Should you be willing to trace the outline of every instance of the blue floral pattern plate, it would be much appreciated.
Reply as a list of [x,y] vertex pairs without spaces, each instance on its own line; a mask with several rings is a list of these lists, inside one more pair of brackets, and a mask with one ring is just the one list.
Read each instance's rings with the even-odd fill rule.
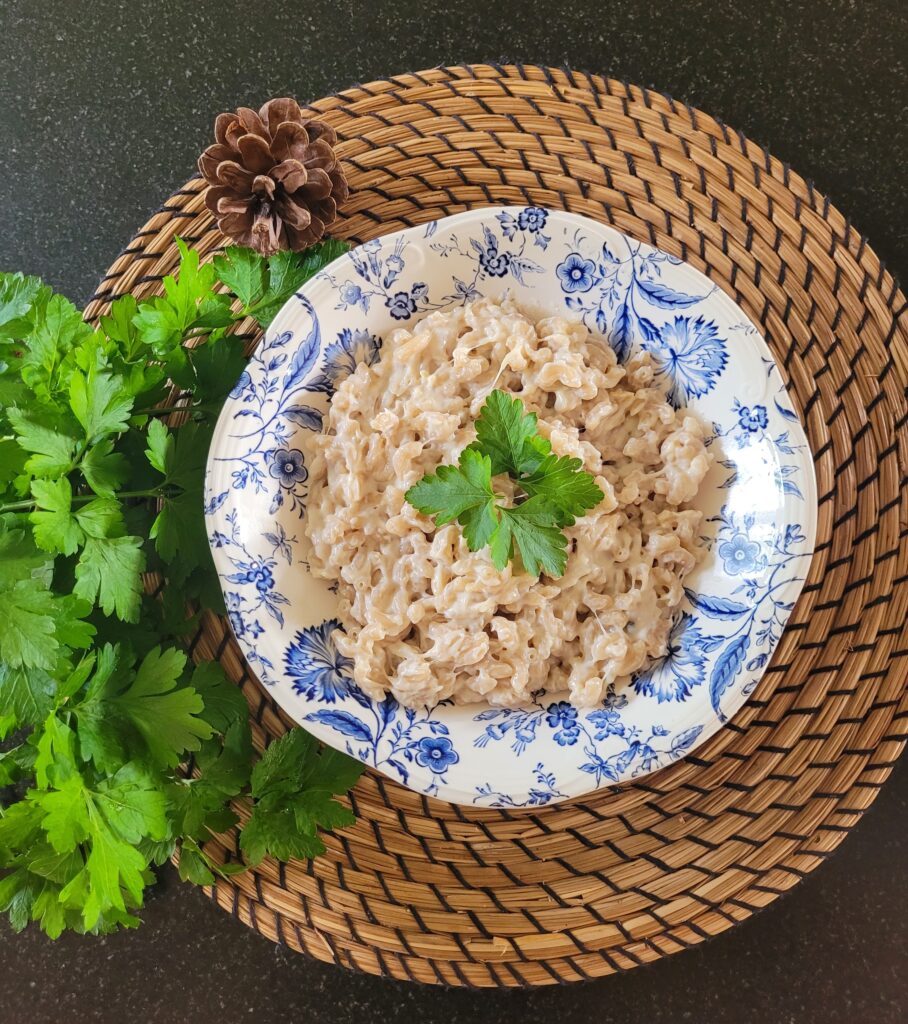
[[[739,307],[700,272],[669,255],[586,218],[539,208],[495,208],[472,211],[373,240],[345,254],[306,284],[278,315],[234,388],[219,420],[208,460],[205,506],[208,533],[234,632],[252,669],[286,713],[322,739],[419,792],[459,803],[513,808],[543,805],[640,777],[690,753],[734,714],[759,682],[804,582],[814,546],[816,493],[811,452],[767,345]],[[531,703],[511,709],[446,704],[416,710],[366,697],[352,681],[349,661],[336,650],[337,600],[330,587],[308,575],[305,521],[307,499],[306,432],[320,430],[335,388],[359,361],[379,360],[383,338],[432,310],[508,292],[532,315],[564,314],[580,318],[624,359],[640,347],[653,354],[661,384],[675,405],[689,406],[712,427],[715,461],[697,500],[705,512],[709,554],[692,576],[665,656],[593,709],[577,709],[556,694],[537,693]]]

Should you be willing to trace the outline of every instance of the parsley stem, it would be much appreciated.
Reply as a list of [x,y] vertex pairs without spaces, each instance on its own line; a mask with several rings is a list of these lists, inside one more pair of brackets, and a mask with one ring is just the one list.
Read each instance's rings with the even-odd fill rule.
[[163,406],[145,407],[132,410],[131,416],[145,415],[152,416],[168,416],[178,413],[205,413],[219,411],[223,403],[217,402],[185,404],[177,404],[170,406]]
[[[36,510],[38,506],[36,501],[32,499],[25,499],[20,501],[0,505],[0,514],[19,512],[28,512]],[[130,490],[116,492],[117,499],[138,498],[156,498],[162,496],[159,488],[148,489]],[[72,505],[78,505],[85,504],[96,499],[97,495],[92,494],[88,495],[77,495],[72,498]]]

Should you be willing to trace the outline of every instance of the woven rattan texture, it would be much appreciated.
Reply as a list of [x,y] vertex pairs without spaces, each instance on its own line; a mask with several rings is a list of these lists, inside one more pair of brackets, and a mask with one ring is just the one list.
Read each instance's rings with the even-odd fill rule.
[[[476,206],[513,202],[562,208],[600,220],[692,263],[732,296],[760,327],[782,367],[809,434],[819,485],[818,545],[810,576],[771,666],[745,709],[693,756],[631,786],[529,813],[451,807],[367,773],[352,795],[358,824],[328,839],[328,853],[313,863],[269,861],[210,890],[215,902],[267,937],[327,961],[377,974],[461,986],[529,986],[569,982],[627,970],[713,937],[776,899],[827,858],[872,802],[906,741],[908,706],[904,682],[908,656],[908,502],[906,498],[908,331],[905,297],[865,240],[821,194],[766,151],[710,117],[658,94],[602,78],[537,67],[483,65],[433,70],[358,87],[312,104],[310,109],[333,125],[354,191],[334,232],[357,242]],[[223,243],[202,200],[203,182],[194,179],[167,201],[115,262],[88,310],[96,317],[117,294],[153,294],[176,263],[175,234],[209,254]],[[192,644],[195,657],[217,657],[248,696],[258,743],[283,732],[286,722],[248,671],[223,622],[209,616]],[[236,836],[230,833],[207,845],[215,858],[236,859]]]

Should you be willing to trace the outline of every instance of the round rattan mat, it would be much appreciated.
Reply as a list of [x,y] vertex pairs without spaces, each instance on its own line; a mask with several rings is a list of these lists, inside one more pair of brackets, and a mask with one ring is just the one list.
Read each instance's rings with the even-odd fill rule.
[[[906,741],[908,704],[904,681],[908,657],[908,499],[903,485],[908,456],[906,299],[867,242],[823,196],[765,150],[701,112],[654,93],[603,78],[538,67],[484,65],[431,70],[353,88],[309,107],[335,127],[353,191],[334,233],[357,242],[476,206],[518,203],[562,208],[596,218],[694,264],[733,297],[762,330],[782,368],[811,440],[819,486],[818,544],[810,576],[764,680],[735,719],[692,756],[632,785],[561,805],[524,812],[456,808],[367,772],[351,796],[358,824],[327,838],[328,853],[314,862],[265,863],[209,890],[216,903],[269,938],[325,960],[376,974],[460,986],[532,986],[599,977],[655,960],[718,934],[776,899],[827,858],[870,805]],[[88,310],[96,317],[118,293],[152,294],[177,263],[176,234],[208,254],[224,243],[202,201],[203,183],[195,178],[168,200],[115,262]],[[283,732],[287,723],[249,672],[223,622],[208,615],[192,644],[195,657],[217,657],[248,697],[258,743]],[[206,846],[215,859],[236,859],[236,835],[227,833]]]

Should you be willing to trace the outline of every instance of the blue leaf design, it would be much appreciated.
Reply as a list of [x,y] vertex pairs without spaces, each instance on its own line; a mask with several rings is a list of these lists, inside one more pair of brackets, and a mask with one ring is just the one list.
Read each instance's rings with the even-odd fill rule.
[[630,355],[631,341],[631,316],[627,302],[623,302],[619,307],[609,340],[619,362],[624,363]]
[[398,760],[389,758],[387,763],[395,769],[400,775],[403,783],[407,783],[409,776],[409,770]]
[[717,635],[711,635],[709,636],[701,636],[698,645],[699,649],[705,652],[710,652],[717,649],[723,645],[727,639],[727,636]]
[[689,749],[695,742],[704,728],[702,724],[698,724],[683,731],[676,736],[671,743],[670,752],[676,756]]
[[315,721],[328,726],[345,735],[362,742],[373,743],[373,736],[368,726],[355,716],[348,712],[340,710],[320,710],[305,716],[306,720]]
[[300,382],[312,369],[319,353],[321,344],[319,324],[318,319],[310,302],[302,296],[296,296],[312,318],[313,326],[309,334],[296,350],[291,360],[289,369],[284,379],[284,388],[289,388]]
[[790,480],[783,480],[783,492],[797,497],[803,499],[803,496],[800,490],[794,482]]
[[666,309],[685,308],[703,300],[704,296],[693,296],[673,290],[658,281],[636,277],[635,281],[639,288],[651,303]]
[[710,681],[710,696],[712,707],[722,723],[728,720],[720,708],[721,698],[731,685],[743,662],[750,642],[749,635],[743,635],[734,640],[719,657],[714,667]]
[[769,654],[764,652],[748,662],[745,669],[750,672],[756,671],[762,668],[768,660]]
[[735,619],[751,610],[748,606],[739,602],[723,597],[698,594],[685,588],[685,592],[692,605],[710,617],[727,620]]
[[347,686],[347,694],[355,700],[362,707],[369,709],[373,708],[373,701],[357,686],[351,682]]
[[378,705],[378,711],[384,727],[393,719],[399,706],[397,701],[392,695],[388,694]]
[[228,496],[229,491],[225,491],[211,498],[204,508],[204,514],[209,515],[221,508]]
[[512,256],[508,265],[511,272],[515,279],[521,284],[525,284],[523,274],[528,272],[537,273],[542,272],[543,268],[537,263],[531,260],[524,258]]
[[649,341],[657,340],[659,337],[659,328],[648,319],[638,315],[637,319],[640,330],[644,338]]
[[614,769],[606,762],[600,759],[598,762],[587,762],[580,766],[580,770],[587,773],[596,775],[597,781],[601,776],[605,776],[613,781],[617,781],[618,776]]
[[777,399],[774,399],[774,404],[777,410],[785,419],[796,422],[800,421],[797,414],[791,410],[784,407],[779,403]]
[[302,405],[297,406],[292,406],[282,411],[282,415],[287,419],[307,429],[318,431],[322,430],[323,414],[321,411],[310,406]]

